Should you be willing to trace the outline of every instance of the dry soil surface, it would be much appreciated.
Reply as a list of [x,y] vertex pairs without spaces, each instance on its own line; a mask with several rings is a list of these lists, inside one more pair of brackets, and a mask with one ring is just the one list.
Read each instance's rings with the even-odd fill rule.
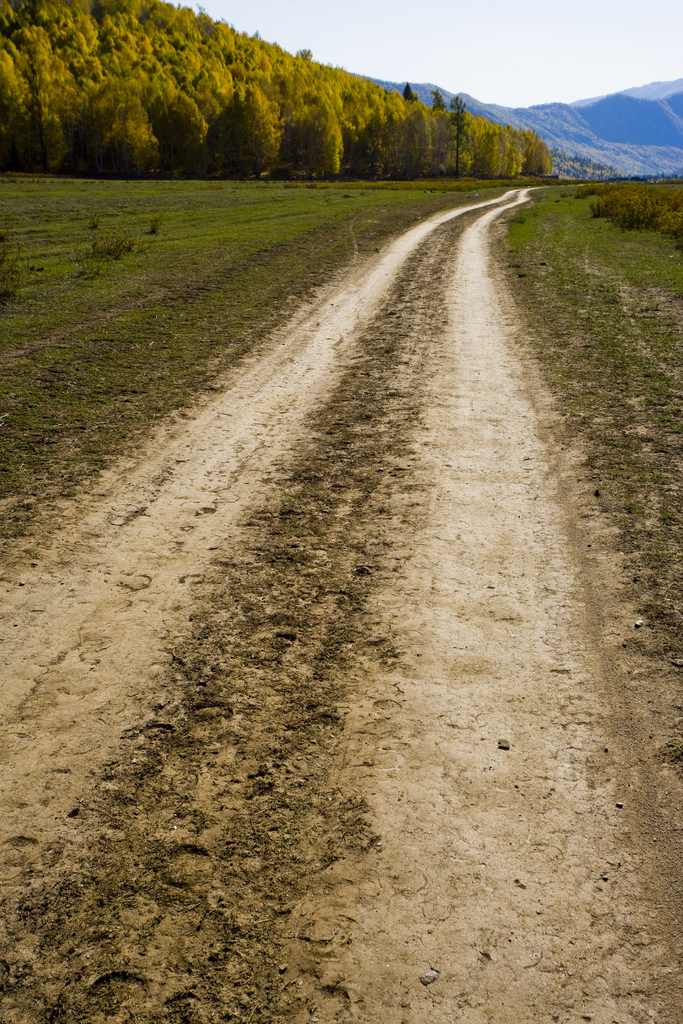
[[[646,752],[650,723],[621,652],[634,616],[618,597],[619,558],[607,535],[588,551],[580,499],[571,491],[581,453],[559,450],[553,429],[559,417],[529,354],[491,253],[491,225],[526,194],[513,192],[499,202],[440,215],[408,232],[266,343],[195,415],[166,424],[149,448],[100,479],[97,493],[63,506],[48,555],[36,565],[10,565],[3,574],[1,833],[4,935],[0,966],[0,1019],[8,1021],[211,1021],[524,1022],[683,1023],[680,971],[680,779]],[[670,714],[675,695],[663,694],[658,712]]]

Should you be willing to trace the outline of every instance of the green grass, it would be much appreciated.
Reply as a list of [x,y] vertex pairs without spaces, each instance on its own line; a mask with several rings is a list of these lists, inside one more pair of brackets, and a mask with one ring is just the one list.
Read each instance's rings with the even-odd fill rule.
[[0,501],[4,506],[3,535],[13,538],[29,530],[33,507],[50,496],[75,494],[79,485],[149,431],[158,417],[189,402],[248,351],[305,296],[355,256],[374,249],[421,218],[439,210],[501,193],[497,183],[457,182],[457,189],[435,191],[436,183],[378,188],[359,184],[308,188],[284,183],[95,181],[7,176],[0,179],[0,235],[13,250],[21,246],[21,288],[0,306]]
[[586,443],[588,472],[596,487],[596,511],[611,513],[638,579],[643,615],[658,626],[656,643],[663,650],[679,650],[683,642],[678,596],[683,579],[683,523],[681,465],[683,442],[683,255],[672,239],[652,231],[624,231],[604,219],[592,217],[589,199],[574,199],[574,188],[558,191],[538,190],[531,208],[512,218],[503,244],[511,281],[532,329],[530,333],[566,420],[566,429]]

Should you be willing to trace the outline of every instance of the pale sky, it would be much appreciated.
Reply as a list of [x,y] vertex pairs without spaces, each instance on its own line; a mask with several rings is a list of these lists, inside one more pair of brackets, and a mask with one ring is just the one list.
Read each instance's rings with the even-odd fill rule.
[[468,93],[480,100],[515,107],[554,101],[570,102],[656,81],[667,81],[683,77],[683,3],[679,0],[660,0],[655,5],[638,0],[578,0],[567,5],[531,0],[518,9],[507,0],[480,0],[480,4],[459,4],[453,0],[343,0],[334,4],[311,0],[203,0],[208,14],[252,35],[257,30],[263,38],[293,52],[301,48],[311,49],[315,60],[374,77],[395,81],[432,82],[450,91]]

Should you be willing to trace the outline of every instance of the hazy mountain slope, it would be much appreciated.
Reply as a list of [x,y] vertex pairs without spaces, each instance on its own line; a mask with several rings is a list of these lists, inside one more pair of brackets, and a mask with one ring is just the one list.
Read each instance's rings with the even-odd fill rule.
[[[672,95],[683,91],[683,78],[666,82],[655,82],[639,87],[630,88],[611,95],[621,95],[644,99],[667,99]],[[608,97],[604,95],[573,101],[570,105],[574,107],[580,107],[595,103]]]
[[651,100],[635,98],[624,94],[617,94],[606,97],[589,106],[580,108],[580,114],[595,135],[608,142],[644,145],[683,147],[683,120],[676,115],[665,100]]
[[669,107],[679,118],[683,119],[683,91],[676,94],[669,96],[666,101]]
[[[511,108],[496,104],[484,103],[465,93],[460,93],[472,114],[484,116],[498,123],[533,129],[541,135],[549,146],[594,162],[610,165],[621,175],[675,175],[683,172],[683,93],[680,89],[666,100],[641,98],[621,93],[601,98],[585,105],[553,103],[524,108]],[[411,88],[424,103],[431,104],[431,90],[438,88],[448,103],[454,93],[430,83],[411,83]],[[373,79],[386,88],[402,91],[406,84]],[[667,83],[653,83],[651,87],[638,87],[641,91],[656,86],[677,88],[679,82]]]

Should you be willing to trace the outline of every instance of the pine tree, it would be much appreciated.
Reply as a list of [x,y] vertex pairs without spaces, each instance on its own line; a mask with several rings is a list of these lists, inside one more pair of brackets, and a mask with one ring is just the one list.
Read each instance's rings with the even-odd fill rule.
[[456,147],[455,168],[455,176],[459,179],[460,173],[460,153],[461,143],[464,132],[466,105],[460,96],[453,96],[450,102],[450,108],[452,112],[452,120],[454,131]]

